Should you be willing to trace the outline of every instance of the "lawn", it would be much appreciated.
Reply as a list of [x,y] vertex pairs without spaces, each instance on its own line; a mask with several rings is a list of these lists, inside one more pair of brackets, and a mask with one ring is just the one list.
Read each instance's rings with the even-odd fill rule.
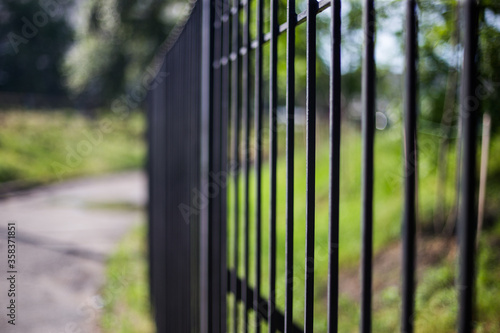
[[104,113],[91,119],[80,114],[73,110],[1,110],[0,115],[0,156],[0,185],[14,189],[61,180],[78,176],[95,174],[142,167],[144,163],[145,151],[144,135],[145,121],[142,113],[131,113],[128,117],[121,118],[110,113]]

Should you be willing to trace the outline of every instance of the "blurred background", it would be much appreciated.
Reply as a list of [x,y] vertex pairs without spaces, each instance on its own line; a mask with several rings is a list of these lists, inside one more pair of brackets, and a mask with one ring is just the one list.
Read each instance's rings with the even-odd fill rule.
[[[167,39],[172,30],[188,16],[193,3],[170,0],[73,0],[15,1],[0,0],[0,203],[14,200],[41,187],[57,185],[83,177],[90,182],[100,175],[120,173],[122,183],[141,177],[147,151],[145,114],[148,90],[154,89],[156,76],[155,57],[165,51]],[[420,97],[418,132],[419,140],[418,181],[418,275],[416,329],[420,332],[454,332],[457,309],[455,278],[457,200],[460,123],[458,115],[462,53],[460,8],[456,0],[418,0]],[[404,0],[376,0],[377,18],[376,60],[377,64],[377,104],[375,150],[374,305],[374,332],[396,332],[399,324],[399,240],[402,205],[402,121],[404,70]],[[482,192],[479,201],[479,225],[477,299],[477,332],[500,332],[500,175],[500,138],[496,124],[500,121],[500,4],[494,0],[482,0],[480,15],[480,68],[476,96],[481,108],[478,136],[478,168],[482,173]],[[342,137],[340,216],[340,332],[357,331],[359,315],[359,290],[361,154],[360,122],[361,108],[361,70],[363,35],[361,23],[362,5],[361,0],[343,0],[342,5]],[[154,332],[148,297],[145,216],[140,216],[136,224],[122,226],[123,234],[113,238],[102,267],[93,327],[104,332]],[[315,331],[326,332],[326,300],[328,224],[328,122],[330,47],[329,10],[318,15],[317,110],[318,116],[316,200],[317,216],[316,240],[317,266],[316,280]],[[305,120],[306,26],[301,24],[296,31],[296,212],[295,261],[298,291],[303,287],[305,228]],[[283,33],[278,40],[278,95],[281,115],[278,138],[278,281],[284,281],[285,203],[285,133],[286,37]],[[95,209],[141,211],[145,201],[90,200],[86,197],[83,211]],[[303,320],[303,292],[296,292],[294,318],[300,324]],[[269,45],[264,47],[264,81],[268,80]],[[263,187],[263,221],[267,221],[268,189]],[[286,22],[286,1],[280,0],[279,23]],[[269,31],[269,1],[265,1],[264,32]],[[143,191],[144,181],[134,181],[126,191]],[[277,291],[277,308],[284,309],[284,290]],[[267,257],[267,236],[263,234],[263,259]],[[297,12],[304,11],[306,2],[297,1]],[[263,275],[268,276],[266,258],[263,263]],[[132,278],[125,279],[118,272],[126,271]],[[255,38],[255,23],[251,21],[251,35]],[[228,213],[231,220],[233,211],[229,201]],[[263,89],[266,106],[268,89]],[[264,131],[264,148],[269,133]],[[264,283],[263,295],[269,291]]]

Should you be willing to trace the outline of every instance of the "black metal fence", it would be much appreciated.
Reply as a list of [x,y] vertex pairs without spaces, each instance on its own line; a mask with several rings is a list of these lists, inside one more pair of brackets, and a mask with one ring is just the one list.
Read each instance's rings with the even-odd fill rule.
[[[294,0],[287,0],[286,23],[278,24],[278,0],[270,0],[270,32],[263,32],[264,0],[225,0],[219,1],[201,0],[193,5],[190,17],[169,46],[161,69],[167,77],[151,94],[149,116],[150,227],[151,289],[158,332],[217,332],[238,331],[238,326],[260,332],[262,321],[266,321],[270,332],[313,332],[315,240],[316,102],[316,15],[325,10],[331,10],[331,48],[329,122],[330,165],[329,169],[328,332],[336,332],[338,327],[339,267],[339,219],[341,12],[341,0],[307,0],[307,10],[297,14]],[[473,0],[463,0],[464,39],[461,100],[462,144],[460,211],[457,229],[459,237],[459,310],[457,324],[458,332],[471,332],[473,328],[473,298],[476,218],[475,213],[476,105],[469,103],[476,86],[478,23],[478,2]],[[415,281],[416,187],[418,79],[416,0],[406,0],[406,57],[404,119],[404,207],[402,225],[402,277],[401,332],[413,332]],[[364,43],[362,89],[362,171],[361,332],[371,332],[372,298],[374,143],[376,88],[374,51],[376,14],[373,0],[363,0]],[[294,191],[295,28],[302,23],[306,24],[307,33],[306,126],[306,217],[304,327],[299,327],[292,321],[293,293],[298,291],[293,285]],[[278,35],[286,33],[286,260],[286,280],[277,282],[276,202],[277,198],[277,101]],[[262,241],[263,89],[269,89],[269,201],[269,291],[267,299],[262,297]],[[255,228],[254,285],[249,285],[250,263],[250,225]],[[263,46],[269,42],[269,87],[263,87]],[[285,305],[283,314],[276,307],[276,283],[285,284]],[[228,313],[227,294],[231,294],[245,308],[240,319],[237,306]],[[244,271],[240,276],[235,269],[228,270],[228,253],[233,253],[233,268],[242,260]],[[227,196],[233,196],[234,221],[227,221]],[[257,39],[252,40],[250,30],[254,19]],[[255,195],[254,213],[250,213],[250,195]],[[255,188],[250,189],[250,173],[255,172]],[[234,177],[230,194],[226,187],[229,177]],[[232,223],[233,236],[227,234],[227,224]],[[239,177],[243,178],[243,190],[239,188]],[[234,249],[227,249],[230,236]],[[226,327],[230,316],[233,327]],[[240,226],[245,239],[240,239]],[[250,154],[252,143],[255,150]]]
[[148,168],[149,178],[149,218],[150,288],[158,332],[189,332],[191,328],[198,326],[199,284],[200,280],[199,265],[200,215],[190,214],[179,209],[179,204],[184,203],[190,204],[193,200],[192,188],[197,187],[200,182],[200,165],[203,161],[200,155],[200,130],[202,125],[200,121],[201,91],[200,81],[201,73],[201,6],[195,6],[185,26],[175,31],[177,41],[165,44],[169,52],[158,63],[159,79],[149,98],[148,124],[149,148]]

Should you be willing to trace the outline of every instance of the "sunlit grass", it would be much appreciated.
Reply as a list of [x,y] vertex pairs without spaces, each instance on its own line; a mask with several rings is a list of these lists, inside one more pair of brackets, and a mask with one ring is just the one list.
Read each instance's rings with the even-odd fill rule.
[[106,272],[106,283],[102,290],[102,298],[104,305],[101,318],[101,322],[103,333],[150,333],[155,332],[155,330],[150,309],[146,251],[146,225],[143,225],[131,231],[121,242],[117,250],[108,261]]
[[123,119],[111,114],[104,114],[94,119],[86,118],[73,110],[41,111],[8,110],[0,112],[0,175],[0,183],[13,181],[36,184],[51,182],[72,177],[141,167],[144,163],[145,147],[143,135],[145,124],[143,115],[139,113],[133,113]]

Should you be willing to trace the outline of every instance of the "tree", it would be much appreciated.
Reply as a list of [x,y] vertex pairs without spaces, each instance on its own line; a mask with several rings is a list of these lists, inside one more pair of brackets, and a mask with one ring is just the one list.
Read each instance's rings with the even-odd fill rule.
[[84,98],[91,107],[108,103],[119,94],[123,93],[133,85],[140,77],[157,50],[179,18],[183,16],[183,9],[186,7],[175,0],[152,0],[144,1],[122,0],[90,0],[81,4],[78,10],[78,15],[82,18],[82,22],[77,28],[75,43],[66,55],[64,69],[67,76],[67,84],[73,94]]
[[65,18],[72,1],[53,0],[39,1],[30,0],[24,1],[9,0],[0,2],[0,55],[0,91],[25,93],[62,94],[66,93],[62,83],[60,67],[63,56],[72,41],[72,30]]

